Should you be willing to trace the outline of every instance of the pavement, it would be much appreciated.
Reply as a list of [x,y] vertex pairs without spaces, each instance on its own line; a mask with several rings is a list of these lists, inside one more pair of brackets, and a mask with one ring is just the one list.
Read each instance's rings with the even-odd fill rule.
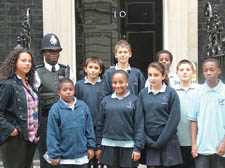
[[[34,166],[30,168],[40,168],[39,164],[40,166],[39,161],[40,160],[34,160],[33,165]],[[3,166],[3,162],[1,160],[0,162],[0,168],[5,168]]]
[[[31,168],[40,168],[39,164],[39,160],[34,160],[33,167]],[[146,168],[146,166],[144,165],[139,165],[138,168]],[[4,168],[2,162],[0,162],[0,168]],[[106,168],[106,166],[103,167]]]

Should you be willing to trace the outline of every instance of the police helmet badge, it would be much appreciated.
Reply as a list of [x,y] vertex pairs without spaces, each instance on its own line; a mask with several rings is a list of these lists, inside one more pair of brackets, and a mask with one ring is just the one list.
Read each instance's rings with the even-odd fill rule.
[[56,45],[57,44],[57,40],[55,36],[53,35],[52,35],[49,42],[51,43],[49,44]]

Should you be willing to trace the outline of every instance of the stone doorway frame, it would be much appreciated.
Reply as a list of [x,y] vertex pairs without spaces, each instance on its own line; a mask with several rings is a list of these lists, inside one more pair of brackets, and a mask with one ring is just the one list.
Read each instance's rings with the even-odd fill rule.
[[[174,57],[173,64],[171,70],[175,73],[176,65],[181,59],[188,59],[196,63],[198,62],[198,0],[163,0],[163,48],[169,50],[173,53]],[[63,50],[60,57],[60,62],[71,66],[73,72],[76,74],[76,54],[75,21],[75,0],[68,0],[64,1],[58,0],[49,0],[47,1],[43,0],[43,30],[44,34],[50,32],[54,32],[59,36],[60,40]]]

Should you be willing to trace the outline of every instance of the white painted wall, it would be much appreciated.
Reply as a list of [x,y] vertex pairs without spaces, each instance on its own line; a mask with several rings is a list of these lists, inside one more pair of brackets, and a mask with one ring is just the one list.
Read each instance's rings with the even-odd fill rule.
[[197,32],[198,26],[197,28],[198,22],[198,1],[196,0],[163,0],[163,22],[164,28],[163,26],[164,33],[163,31],[164,39],[163,43],[164,47],[162,48],[169,50],[173,53],[174,59],[171,69],[174,73],[176,70],[176,66],[179,61],[183,59],[188,59],[194,62],[198,62],[198,30]]
[[54,33],[58,36],[60,40],[61,46],[63,49],[61,53],[60,52],[60,57],[59,62],[70,66],[73,73],[76,73],[76,63],[75,32],[75,3],[74,5],[75,0],[42,0],[43,4],[43,23],[44,35],[48,33]]

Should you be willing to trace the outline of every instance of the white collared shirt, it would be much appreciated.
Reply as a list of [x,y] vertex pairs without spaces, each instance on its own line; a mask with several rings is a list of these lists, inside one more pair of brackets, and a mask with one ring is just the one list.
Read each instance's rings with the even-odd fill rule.
[[88,80],[88,76],[85,76],[84,79],[84,83],[94,85],[97,83],[100,83],[101,82],[101,78],[99,76],[98,79],[94,82],[96,83],[93,83]]
[[74,105],[75,105],[77,101],[76,97],[74,97],[74,101],[72,105],[71,105],[67,103],[60,97],[60,100],[67,106],[73,110],[74,110]]
[[[128,66],[126,70],[125,70],[127,73],[131,71],[131,67],[129,63]],[[122,69],[118,67],[118,64],[116,64],[115,67],[116,70],[120,70]]]
[[116,99],[121,100],[129,96],[130,95],[130,91],[128,90],[127,89],[128,92],[122,97],[118,97],[115,91],[114,93],[113,93],[111,97],[112,98],[118,98]]
[[164,82],[163,84],[159,91],[157,92],[153,92],[150,85],[149,87],[148,85],[148,93],[153,93],[155,95],[161,92],[162,93],[164,93],[166,90],[166,84]]
[[[45,68],[51,72],[52,70],[52,68],[53,66],[47,63],[44,57],[44,62]],[[61,68],[60,67],[58,63],[54,65],[55,69],[55,71],[57,71]]]

